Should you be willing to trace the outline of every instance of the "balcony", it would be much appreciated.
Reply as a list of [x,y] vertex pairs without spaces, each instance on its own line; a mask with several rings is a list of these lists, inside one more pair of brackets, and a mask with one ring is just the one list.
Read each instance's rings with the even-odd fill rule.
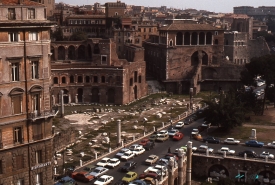
[[55,110],[51,110],[47,111],[42,111],[44,112],[35,111],[32,113],[28,113],[28,119],[34,121],[40,119],[46,119],[50,117],[54,117],[55,115]]

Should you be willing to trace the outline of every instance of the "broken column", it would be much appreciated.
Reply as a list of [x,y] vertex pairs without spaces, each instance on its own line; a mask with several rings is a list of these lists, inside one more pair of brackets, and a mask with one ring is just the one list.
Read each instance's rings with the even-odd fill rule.
[[63,90],[60,91],[60,95],[61,109],[61,117],[64,117],[64,100],[63,96],[64,92]]
[[193,142],[189,141],[187,143],[187,163],[186,178],[186,185],[191,185],[191,180],[192,164],[192,143]]
[[179,149],[178,152],[178,158],[179,156],[178,165],[178,184],[184,184],[183,181],[183,163],[184,155],[184,151],[183,149]]
[[117,145],[120,146],[121,144],[121,120],[117,120]]
[[170,157],[168,167],[168,185],[174,185],[174,167],[175,163],[174,165],[175,162],[173,157]]

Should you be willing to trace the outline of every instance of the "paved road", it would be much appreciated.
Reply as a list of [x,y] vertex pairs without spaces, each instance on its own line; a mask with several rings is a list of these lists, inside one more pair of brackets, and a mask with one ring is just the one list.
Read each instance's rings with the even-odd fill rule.
[[[161,157],[165,155],[168,151],[169,146],[173,152],[175,149],[185,145],[189,141],[191,130],[202,124],[203,120],[201,119],[189,125],[185,125],[180,131],[184,134],[184,138],[180,141],[176,141],[170,140],[166,141],[163,143],[156,143],[156,145],[154,149],[149,151],[147,151],[143,154],[139,156],[134,158],[134,161],[138,163],[137,169],[133,170],[139,174],[141,174],[148,166],[144,165],[143,163],[149,155],[154,154],[155,154]],[[259,154],[263,151],[270,151],[271,153],[275,153],[275,149],[247,147],[243,145],[225,145],[221,143],[222,144],[212,144],[208,143],[208,146],[214,149],[214,152],[221,148],[223,146],[227,146],[231,149],[236,151],[236,155],[237,154],[241,151],[248,149],[252,149],[253,150],[258,154]],[[121,179],[126,174],[119,171],[119,168],[124,165],[125,162],[121,162],[119,166],[121,166],[114,169],[110,169],[107,174],[112,176],[116,178],[115,179],[114,182],[115,182]],[[205,144],[204,142],[192,140],[193,144],[193,146],[199,147],[200,145]],[[90,184],[94,183],[92,182],[88,183],[84,183],[78,182],[79,185]],[[108,156],[112,158],[115,154]],[[79,171],[82,169],[78,170]]]

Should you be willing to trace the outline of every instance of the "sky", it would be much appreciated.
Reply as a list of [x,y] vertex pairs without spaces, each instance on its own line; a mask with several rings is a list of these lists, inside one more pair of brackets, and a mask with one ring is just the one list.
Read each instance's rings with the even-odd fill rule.
[[[128,5],[136,5],[157,7],[164,6],[183,9],[192,8],[199,10],[204,10],[213,11],[219,13],[219,12],[226,13],[232,13],[233,11],[233,7],[236,6],[252,6],[256,7],[261,6],[275,6],[275,0],[121,0],[121,2],[123,2],[127,4]],[[79,5],[83,5],[92,4],[92,5],[96,2],[103,4],[106,2],[116,2],[116,0],[61,0],[56,0],[56,3],[61,2],[68,4]]]

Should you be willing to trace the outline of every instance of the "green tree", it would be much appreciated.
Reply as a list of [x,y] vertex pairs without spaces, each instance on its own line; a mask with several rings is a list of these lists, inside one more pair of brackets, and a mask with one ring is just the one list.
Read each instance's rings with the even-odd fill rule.
[[81,31],[80,31],[73,33],[71,37],[70,38],[71,41],[82,41],[87,39],[88,37],[86,33]]
[[61,28],[58,28],[56,31],[52,32],[51,33],[51,39],[55,41],[63,41],[63,33]]

